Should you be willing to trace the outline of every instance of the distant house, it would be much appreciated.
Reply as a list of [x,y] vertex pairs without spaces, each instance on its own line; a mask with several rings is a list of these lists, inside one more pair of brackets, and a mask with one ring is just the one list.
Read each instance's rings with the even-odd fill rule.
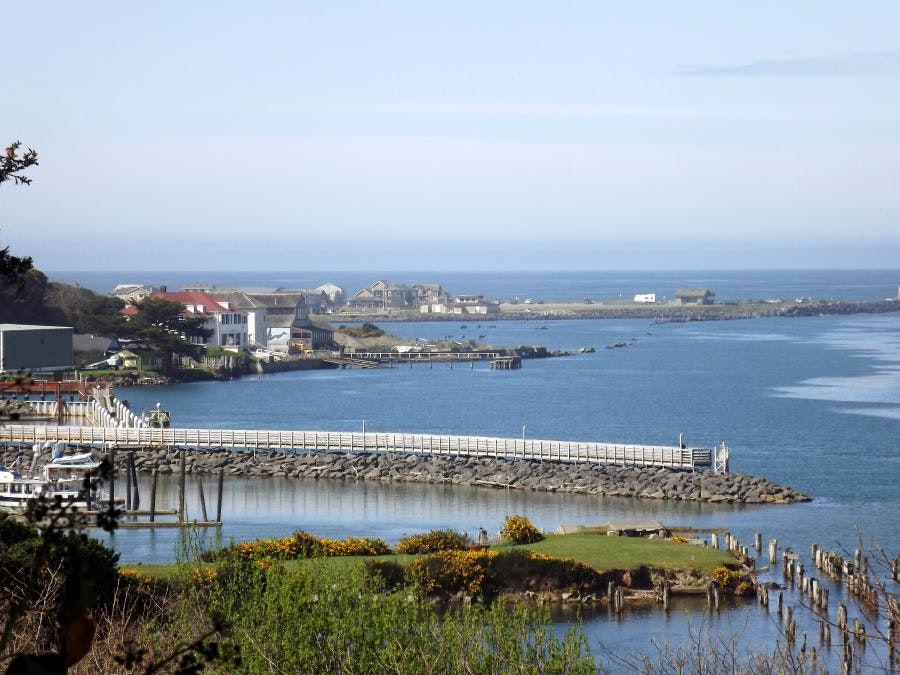
[[332,283],[326,283],[314,289],[316,292],[325,293],[329,304],[333,306],[343,304],[345,297],[345,292],[343,288]]
[[152,286],[141,284],[119,284],[112,290],[111,295],[122,300],[127,304],[132,303],[137,303],[142,301],[153,294],[154,290]]
[[715,296],[713,292],[708,289],[702,288],[686,288],[684,289],[678,289],[675,294],[678,304],[685,305],[693,304],[694,305],[703,305],[712,304]]
[[411,287],[416,293],[417,304],[421,307],[421,305],[444,304],[448,301],[449,297],[440,284],[425,283],[423,284],[415,284]]
[[272,342],[283,343],[283,339],[289,335],[289,330],[299,313],[307,317],[311,313],[323,313],[327,296],[324,292],[306,291],[289,291],[280,289],[274,291],[254,292],[234,291],[226,293],[218,293],[214,296],[231,307],[246,312],[248,316],[248,335],[251,344],[260,347],[274,346]]
[[349,307],[359,309],[399,309],[414,308],[418,306],[417,297],[417,292],[414,288],[381,280],[368,287],[360,290],[347,302]]
[[205,318],[204,327],[213,331],[209,339],[191,338],[192,343],[205,346],[238,347],[249,347],[248,312],[231,307],[227,300],[218,300],[207,292],[197,290],[170,292],[161,290],[152,296],[180,303],[185,306],[184,316]]
[[634,303],[656,303],[656,293],[647,293],[645,294],[638,294],[634,296]]
[[73,327],[31,325],[25,324],[0,324],[0,372],[31,371],[31,372],[65,370],[73,367]]
[[363,288],[356,293],[353,297],[349,299],[347,304],[349,308],[364,310],[375,310],[384,308],[384,300],[380,297],[376,297],[374,293],[368,288]]

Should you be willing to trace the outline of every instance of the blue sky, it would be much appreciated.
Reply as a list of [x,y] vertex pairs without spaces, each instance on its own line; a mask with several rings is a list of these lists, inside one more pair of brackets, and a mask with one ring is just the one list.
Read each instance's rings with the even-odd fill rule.
[[900,241],[900,2],[755,2],[411,3],[48,2],[8,3],[3,9],[5,52],[0,142],[19,138],[41,153],[31,187],[0,187],[0,240],[46,269],[90,269],[102,264],[120,269],[447,269],[897,267]]

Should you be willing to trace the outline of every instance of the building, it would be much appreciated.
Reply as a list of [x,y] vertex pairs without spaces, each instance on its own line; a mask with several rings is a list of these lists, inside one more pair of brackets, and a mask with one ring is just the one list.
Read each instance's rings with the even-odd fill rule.
[[684,289],[678,289],[675,294],[678,304],[685,305],[703,305],[712,304],[714,300],[715,294],[708,289],[702,288],[686,288]]
[[33,372],[45,372],[69,369],[73,367],[73,328],[69,327],[14,324],[0,324],[0,372],[28,371]]
[[316,292],[325,293],[326,296],[330,305],[335,306],[342,304],[345,299],[345,292],[343,288],[332,283],[326,283],[314,289]]
[[420,305],[420,313],[426,314],[478,315],[487,318],[496,318],[499,313],[499,301],[488,300],[481,295],[460,295],[447,301]]
[[193,343],[205,346],[234,347],[250,347],[248,314],[244,311],[231,307],[227,300],[220,301],[206,292],[197,290],[170,292],[161,290],[152,296],[180,303],[185,307],[184,316],[205,318],[204,327],[212,331],[210,338],[190,338]]
[[647,303],[656,303],[656,293],[647,293],[645,294],[638,294],[634,296],[634,303],[640,303],[638,304]]
[[347,302],[350,308],[375,310],[380,309],[406,309],[418,307],[418,295],[416,289],[400,284],[395,284],[380,280],[370,286],[359,291]]
[[128,304],[133,303],[138,303],[149,297],[153,294],[154,290],[152,286],[141,284],[119,284],[109,294],[122,300]]
[[433,284],[428,283],[424,284],[415,284],[411,287],[415,290],[417,298],[417,303],[421,308],[421,305],[446,304],[449,299],[448,295],[442,288],[440,284]]
[[290,332],[288,348],[303,351],[329,349],[333,346],[333,330],[315,325],[310,319],[309,309],[302,299],[296,305],[294,318],[290,326]]

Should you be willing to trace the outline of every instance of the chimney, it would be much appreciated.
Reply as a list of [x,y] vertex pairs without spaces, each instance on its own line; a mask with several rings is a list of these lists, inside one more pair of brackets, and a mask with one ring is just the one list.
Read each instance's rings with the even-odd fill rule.
[[162,294],[166,294],[167,292],[167,285],[160,285],[159,290],[160,293]]

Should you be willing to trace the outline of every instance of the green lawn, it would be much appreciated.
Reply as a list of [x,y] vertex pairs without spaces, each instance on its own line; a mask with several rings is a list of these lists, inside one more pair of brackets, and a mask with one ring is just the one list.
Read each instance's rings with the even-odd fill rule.
[[[611,537],[603,534],[583,533],[548,535],[542,542],[516,547],[509,545],[494,546],[495,550],[502,551],[523,548],[554,557],[571,558],[601,571],[617,569],[626,570],[644,566],[669,569],[691,569],[710,573],[716,566],[735,563],[727,553],[688,544],[667,541],[625,537]],[[321,564],[340,569],[358,565],[369,559],[388,560],[405,565],[418,557],[414,555],[385,555],[375,557],[357,556],[335,557],[320,559],[287,561],[286,566],[293,567]],[[123,568],[134,570],[156,579],[170,578],[177,573],[178,564],[160,564],[124,565]]]
[[[615,537],[591,533],[574,533],[559,535],[547,535],[543,541],[521,547],[554,557],[568,557],[591,566],[598,570],[633,569],[643,566],[671,569],[693,569],[707,573],[717,566],[734,562],[733,558],[724,552],[693,545],[662,540],[625,537]],[[498,546],[498,550],[514,548],[510,546]]]

